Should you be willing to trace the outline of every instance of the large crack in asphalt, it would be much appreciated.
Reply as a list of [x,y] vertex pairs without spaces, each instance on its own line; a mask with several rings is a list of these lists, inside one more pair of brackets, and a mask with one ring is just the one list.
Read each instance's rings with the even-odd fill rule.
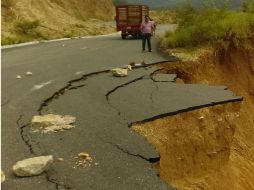
[[[101,70],[103,71],[99,71],[86,74],[81,77],[67,82],[67,84],[62,88],[55,92],[49,97],[44,100],[43,101],[40,105],[37,111],[38,115],[42,115],[45,108],[54,100],[59,98],[59,97],[64,95],[67,91],[74,90],[85,87],[87,85],[83,84],[79,85],[73,85],[78,82],[83,81],[85,82],[89,77],[95,76],[101,74],[110,72],[110,70]],[[31,142],[31,137],[29,136],[28,127],[32,125],[30,124],[32,123],[22,124],[21,123],[23,116],[21,114],[17,120],[17,126],[19,127],[20,131],[20,135],[22,140],[28,148],[30,153],[35,156],[39,155],[35,150],[32,143]],[[56,190],[63,189],[72,189],[73,187],[67,185],[56,180],[51,179],[50,175],[47,170],[46,172],[45,170],[45,177],[48,182],[54,185],[54,186]],[[159,158],[146,158],[142,155],[129,153],[128,151],[123,149],[116,145],[115,147],[116,147],[124,153],[125,153],[132,156],[138,157],[148,162],[153,163],[159,161]],[[142,80],[145,76],[141,76],[122,85],[118,86],[112,90],[107,93],[106,98],[108,100],[111,93],[115,92],[118,88],[121,88],[137,81]],[[119,116],[121,115],[120,111],[119,113],[118,112]],[[144,66],[142,67],[146,67],[148,66]]]
[[[155,90],[158,91],[159,90],[159,86],[157,85],[157,81],[154,80],[153,77],[157,72],[164,70],[165,69],[159,69],[150,74],[150,80],[154,81],[153,82],[152,84],[155,86]],[[153,95],[154,97],[154,92],[153,90],[150,94],[150,99],[153,103],[154,102]]]
[[135,124],[140,123],[142,123],[140,124],[150,122],[155,120],[170,116],[176,115],[182,113],[190,112],[195,110],[204,108],[211,107],[218,105],[223,105],[223,104],[239,102],[243,101],[243,98],[239,98],[241,99],[229,100],[218,102],[212,102],[208,104],[204,104],[199,106],[194,106],[184,109],[179,110],[177,111],[165,113],[153,116],[153,117],[146,118],[140,121],[131,122],[129,125],[129,129],[130,128]]
[[131,156],[137,157],[148,162],[152,164],[157,163],[159,160],[160,162],[160,157],[151,158],[147,158],[139,154],[136,154],[132,153],[125,149],[120,146],[120,145],[112,143],[113,142],[108,142],[108,144],[110,144],[114,147],[121,151],[122,152]]
[[45,173],[46,180],[52,184],[53,184],[56,190],[61,190],[65,189],[66,190],[75,188],[76,189],[78,188],[74,186],[70,186],[63,183],[59,182],[55,180],[50,177],[49,172],[45,171],[47,172],[43,172]]
[[[59,90],[55,92],[49,97],[44,100],[40,105],[37,111],[39,115],[42,115],[44,111],[54,100],[59,98],[64,95],[67,91],[72,90],[77,90],[86,86],[85,81],[89,78],[101,74],[110,72],[110,70],[102,70],[104,71],[99,71],[86,74],[81,77],[67,82],[65,86]],[[175,115],[179,113],[187,112],[206,107],[233,102],[242,101],[242,99],[238,99],[236,100],[231,100],[220,102],[212,102],[208,104],[197,106],[193,106],[189,108],[184,109],[173,112],[165,113],[161,114],[139,121],[128,122],[126,123],[129,128],[136,123],[143,123],[151,121],[168,116]],[[17,121],[17,124],[20,130],[20,134],[22,139],[32,155],[37,155],[37,154],[33,146],[27,129],[30,125],[30,123],[24,124],[20,124],[23,116],[21,114]],[[110,103],[110,96],[118,90],[132,84],[145,79],[146,74],[139,77],[117,86],[105,94],[105,97],[110,107],[113,107]],[[121,152],[130,156],[138,157],[139,158],[150,163],[155,163],[159,161],[161,157],[151,158],[147,158],[140,154],[136,154],[132,153],[126,149],[122,148],[120,145],[108,142],[114,147],[121,151]],[[56,179],[52,180],[49,173],[45,172],[47,181],[55,185],[55,189],[60,189],[59,187],[66,189],[70,189],[74,187],[72,187],[57,181]],[[163,69],[158,69],[151,73],[150,74],[150,79],[154,82],[152,83],[156,86],[156,90],[158,90],[158,84],[157,86],[158,81],[155,81],[152,76],[157,72]],[[118,115],[124,117],[120,110],[113,108],[117,111]],[[84,83],[77,85],[74,84],[83,81]],[[152,102],[153,100],[152,95],[151,93],[150,97]],[[144,67],[149,67],[147,66],[141,66]],[[157,63],[162,63],[161,61]],[[140,66],[136,68],[141,68]],[[151,65],[158,64],[156,63]]]
[[52,96],[49,97],[45,99],[41,105],[39,107],[37,111],[40,114],[38,115],[42,115],[43,109],[48,106],[48,104],[54,100],[54,99],[58,99],[59,97],[63,95],[68,91],[72,90],[76,90],[85,86],[85,84],[77,85],[72,85],[83,80],[85,81],[86,79],[95,75],[101,74],[103,73],[107,73],[111,70],[102,70],[104,71],[99,71],[86,74],[81,77],[67,82],[67,85],[62,88],[59,90],[53,93]]
[[[110,96],[114,93],[121,88],[127,87],[127,86],[142,80],[145,79],[146,75],[142,75],[142,76],[129,81],[125,83],[121,84],[117,86],[111,90],[108,91],[105,95],[107,101],[109,106],[113,108],[113,109],[117,111],[118,115],[122,117],[126,122],[129,127],[129,123],[128,121],[123,115],[120,110],[119,110],[110,103]],[[150,79],[154,82],[155,82],[152,77],[154,77],[152,76],[158,72],[163,70],[164,69],[160,68],[158,69],[157,69],[148,75]],[[157,91],[158,89],[158,85],[155,84]],[[144,65],[143,67],[148,67]],[[152,97],[151,98],[151,99],[153,103]],[[150,95],[152,96],[152,94]]]
[[[23,118],[23,117],[22,113],[17,120],[16,122],[18,127],[20,131],[20,135],[22,140],[28,148],[31,155],[36,156],[41,155],[35,151],[35,147],[34,146],[31,142],[31,137],[30,139],[29,134],[30,133],[26,132],[27,128],[31,125],[31,123],[23,124],[21,123]],[[46,180],[50,183],[54,185],[56,190],[60,190],[59,186],[60,187],[62,187],[65,189],[71,189],[71,187],[56,181],[50,178],[48,171],[46,171],[44,172]],[[37,145],[39,144],[38,142]]]
[[[39,115],[43,115],[43,110],[54,100],[59,98],[59,97],[64,95],[67,91],[73,90],[77,90],[78,89],[86,86],[85,84],[77,85],[73,85],[76,83],[81,81],[85,81],[87,78],[101,74],[110,72],[110,70],[104,70],[102,71],[94,72],[86,74],[81,77],[67,82],[67,85],[55,92],[50,97],[46,98],[43,102],[39,107],[37,111]],[[125,149],[121,148],[119,145],[115,144],[110,144],[119,150],[123,153],[127,154],[130,156],[137,157],[143,160],[152,164],[158,162],[160,159],[160,157],[152,158],[147,158],[139,154],[134,154]],[[110,103],[110,95],[115,92],[120,88],[122,88],[139,81],[143,79],[144,79],[145,75],[142,75],[142,76],[115,87],[115,88],[109,91],[105,96],[109,106],[113,107]],[[30,124],[30,123],[20,127],[21,131],[21,136],[26,145],[28,146],[31,154],[35,155],[35,152],[33,148],[32,144],[30,144],[30,140],[28,135],[25,131],[24,129],[31,125]],[[48,172],[45,172],[46,178],[47,181],[55,185],[55,190],[59,190],[59,187],[66,189],[71,189],[74,187],[71,187],[55,180],[52,180]],[[150,78],[155,73],[163,69],[158,69],[156,70],[150,74]],[[120,111],[118,111],[118,115],[122,117],[126,121],[127,121],[124,117]],[[143,67],[149,67],[147,66],[142,66],[143,69]],[[141,67],[137,67],[137,68],[141,68]],[[129,125],[127,122],[127,126]]]
[[29,135],[24,131],[30,126],[29,122],[28,124],[21,124],[21,123],[23,116],[24,115],[20,115],[17,121],[16,122],[18,127],[20,131],[20,135],[22,140],[28,148],[30,153],[33,155],[37,155],[36,154],[33,147],[32,143],[30,141]]
[[143,79],[144,79],[145,75],[142,76],[127,82],[123,84],[121,84],[117,86],[111,90],[109,91],[105,94],[106,100],[109,106],[115,110],[117,112],[118,116],[122,118],[126,123],[128,126],[128,121],[124,115],[123,115],[121,111],[116,108],[116,107],[111,104],[110,99],[110,95],[117,91],[118,89],[123,88],[134,83],[139,81]]
[[[89,77],[103,73],[106,73],[110,71],[108,70],[104,70],[102,71],[94,72],[86,74],[79,78],[67,82],[67,85],[62,88],[59,90],[53,93],[53,95],[48,98],[46,98],[40,106],[37,112],[40,115],[42,115],[43,109],[47,107],[49,103],[63,95],[68,91],[71,90],[75,90],[81,88],[85,86],[85,84],[77,85],[73,85],[76,83],[80,81],[85,80],[84,81]],[[22,123],[23,114],[21,114],[17,120],[16,122],[18,127],[20,131],[20,135],[22,140],[28,148],[30,153],[35,156],[40,154],[36,153],[34,145],[31,142],[31,137],[29,136],[28,127],[31,126],[31,123],[22,124],[21,121]],[[55,180],[51,179],[49,174],[46,170],[45,174],[47,182],[54,184],[56,190],[63,189],[69,189],[73,188],[69,186]],[[39,145],[39,142],[36,144]]]
[[[45,99],[41,105],[39,107],[37,111],[40,114],[38,115],[42,115],[43,109],[48,106],[49,103],[55,99],[59,99],[58,98],[66,93],[66,91],[72,90],[76,90],[85,86],[85,84],[75,86],[72,84],[74,84],[83,80],[85,81],[88,78],[97,75],[110,72],[110,70],[108,69],[106,70],[98,71],[89,73],[84,75],[79,78],[68,81],[66,85],[62,88],[55,92],[49,97]],[[145,68],[154,65],[165,63],[170,61],[161,61],[159,62],[152,63],[148,65],[137,66],[132,69]],[[157,69],[159,70],[153,71],[156,72],[162,69]],[[116,88],[114,91],[117,90]]]
[[105,94],[107,100],[109,100],[111,94],[112,94],[118,90],[119,89],[127,86],[138,81],[143,79],[145,76],[145,75],[142,76],[137,78],[133,80],[127,82],[123,84],[117,86],[111,90],[107,92],[106,96]]

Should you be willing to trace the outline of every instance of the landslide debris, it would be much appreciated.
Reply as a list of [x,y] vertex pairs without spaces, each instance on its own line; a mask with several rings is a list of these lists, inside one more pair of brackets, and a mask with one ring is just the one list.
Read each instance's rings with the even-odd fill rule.
[[49,115],[38,116],[34,116],[31,123],[31,127],[33,132],[36,132],[41,131],[44,133],[49,133],[61,131],[69,130],[75,127],[73,124],[75,123],[76,119],[75,117],[67,115],[63,116],[61,115],[47,114]]
[[47,156],[34,157],[20,161],[18,161],[13,167],[13,172],[14,172],[16,176],[25,177],[39,175],[48,169],[51,163],[52,165],[53,161],[53,156],[51,155]]
[[[72,168],[81,167],[83,168],[90,167],[93,161],[93,158],[86,152],[80,152],[77,157],[74,157],[78,160],[74,163],[77,165]],[[98,163],[95,163],[95,165],[98,165]]]
[[164,69],[163,73],[172,74],[177,74],[176,82],[185,83],[199,83],[213,85],[222,85],[226,86],[239,95],[244,97],[243,103],[232,103],[198,110],[158,119],[147,123],[135,124],[133,128],[148,139],[148,141],[155,145],[161,157],[160,161],[155,165],[159,170],[162,179],[181,190],[213,190],[217,189],[230,190],[234,189],[241,190],[254,189],[254,176],[253,172],[254,168],[254,117],[253,113],[254,107],[254,95],[253,91],[254,85],[254,43],[250,41],[250,47],[248,50],[229,46],[228,48],[218,47],[211,51],[202,53],[197,60],[174,62],[176,63],[160,64]]
[[118,77],[126,77],[128,74],[128,69],[116,68],[114,69],[112,69],[111,72],[113,76]]
[[32,76],[34,74],[32,72],[28,71],[27,73],[26,71],[26,76]]

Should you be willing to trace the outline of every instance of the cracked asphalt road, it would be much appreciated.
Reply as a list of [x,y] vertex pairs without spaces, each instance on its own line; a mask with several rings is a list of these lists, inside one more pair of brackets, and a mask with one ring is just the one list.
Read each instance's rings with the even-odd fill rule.
[[[2,51],[2,112],[2,166],[7,178],[6,182],[2,185],[2,189],[17,189],[24,190],[35,189],[39,190],[50,189],[120,189],[127,190],[138,189],[142,190],[173,189],[159,178],[157,171],[152,168],[152,163],[159,161],[159,156],[153,146],[129,128],[133,122],[148,120],[170,114],[229,101],[238,101],[242,98],[236,96],[224,87],[211,87],[203,85],[178,85],[173,82],[174,76],[166,76],[166,83],[164,80],[165,76],[150,76],[159,68],[155,67],[140,68],[133,70],[127,78],[113,78],[107,69],[134,61],[139,62],[145,60],[151,63],[166,60],[156,52],[140,54],[140,41],[133,40],[121,41],[118,36],[84,39],[42,44],[20,48],[11,49]],[[33,115],[52,113],[59,114],[68,114],[77,117],[76,128],[69,131],[50,134],[31,133],[29,123]],[[15,162],[32,156],[53,154],[56,158],[64,158],[64,162],[56,162],[50,170],[43,175],[30,178],[17,178],[13,176],[11,169]],[[88,152],[99,165],[95,165],[85,168],[75,168],[75,156],[82,151]],[[31,77],[24,77],[20,80],[15,79],[16,75],[23,74],[29,70],[35,74]],[[40,84],[48,84],[37,90],[32,90],[34,86]]]

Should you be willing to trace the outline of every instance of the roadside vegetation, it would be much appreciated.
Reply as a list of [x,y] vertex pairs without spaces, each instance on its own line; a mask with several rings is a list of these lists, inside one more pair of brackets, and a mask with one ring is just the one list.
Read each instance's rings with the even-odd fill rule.
[[155,20],[156,23],[159,24],[176,24],[177,22],[177,15],[176,11],[170,10],[158,10],[160,9],[156,10],[150,11],[150,17]]
[[254,4],[248,1],[245,1],[242,7],[242,10],[237,12],[230,10],[226,3],[223,7],[219,8],[215,6],[211,3],[205,3],[202,9],[195,9],[191,4],[187,4],[183,7],[177,12],[178,18],[178,22],[179,26],[175,32],[167,32],[162,42],[162,46],[166,48],[177,48],[188,47],[192,48],[204,45],[211,45],[215,43],[226,42],[226,41],[231,42],[236,46],[245,46],[247,39],[253,35],[254,27]]
[[43,39],[43,36],[37,29],[40,23],[39,20],[30,21],[24,20],[25,21],[16,22],[14,25],[14,27],[13,32],[16,34],[15,37],[6,36],[2,36],[2,45],[14,44],[19,43],[30,41],[31,41],[34,39]]
[[115,28],[111,24],[106,22],[113,20],[114,12],[114,7],[111,0],[99,0],[95,2],[88,0],[46,0],[38,0],[29,3],[25,0],[1,0],[2,14],[2,24],[1,45],[7,45],[39,40],[47,40],[61,38],[69,38],[81,36],[105,34],[115,32]]

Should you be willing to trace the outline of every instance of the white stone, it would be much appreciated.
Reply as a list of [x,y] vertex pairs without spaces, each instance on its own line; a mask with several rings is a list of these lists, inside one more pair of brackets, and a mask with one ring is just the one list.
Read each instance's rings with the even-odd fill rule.
[[68,130],[74,128],[75,126],[71,124],[75,123],[76,119],[75,117],[67,115],[63,116],[59,115],[49,114],[48,115],[38,116],[34,116],[32,120],[32,130],[35,131],[41,130],[45,133],[63,131]]
[[18,76],[17,74],[16,79],[21,79],[22,78],[19,74]]
[[132,66],[131,65],[127,65],[127,69],[130,71],[132,71]]
[[64,160],[65,159],[61,158],[56,159],[61,162],[64,161]]
[[26,76],[32,76],[33,75],[32,72],[28,71],[27,73],[26,71]]
[[28,176],[33,176],[38,175],[42,173],[47,170],[51,163],[53,163],[53,156],[51,155],[47,156],[45,156],[35,157],[19,161],[13,166],[13,171],[15,174],[15,175],[23,177]]
[[128,69],[116,68],[114,69],[111,70],[111,71],[113,75],[113,76],[120,77],[126,77],[128,74]]
[[1,182],[2,184],[5,180],[5,175],[3,171],[1,169]]

